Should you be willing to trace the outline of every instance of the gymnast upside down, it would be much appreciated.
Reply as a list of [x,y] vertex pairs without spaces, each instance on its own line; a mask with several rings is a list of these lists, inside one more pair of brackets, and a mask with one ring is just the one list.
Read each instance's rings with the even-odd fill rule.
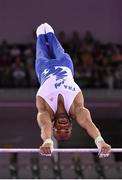
[[74,75],[73,63],[69,55],[70,54],[65,53],[63,48],[55,35],[53,28],[49,24],[45,23],[40,25],[37,29],[36,33],[37,37],[36,50],[36,58],[35,67],[37,76],[40,86],[36,95],[36,106],[38,111],[37,116],[37,121],[39,126],[41,130],[41,137],[44,143],[40,147],[40,153],[43,155],[51,155],[53,148],[54,144],[52,138],[52,134],[58,141],[63,140],[68,140],[71,135],[72,127],[72,120],[76,120],[79,125],[86,130],[89,135],[93,138],[98,149],[98,153],[100,158],[110,156],[111,146],[105,142],[99,130],[93,122],[90,113],[88,109],[84,107],[84,100],[82,92],[78,85],[74,81],[73,75]]

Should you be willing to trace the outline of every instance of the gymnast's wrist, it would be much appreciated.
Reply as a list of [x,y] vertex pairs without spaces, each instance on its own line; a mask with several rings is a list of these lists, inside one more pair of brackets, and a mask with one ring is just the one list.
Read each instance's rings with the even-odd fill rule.
[[101,135],[98,135],[95,139],[95,144],[97,145],[99,142],[104,141],[104,140]]
[[45,140],[43,144],[48,144],[48,143],[52,145],[53,145],[53,140],[50,138],[49,138]]

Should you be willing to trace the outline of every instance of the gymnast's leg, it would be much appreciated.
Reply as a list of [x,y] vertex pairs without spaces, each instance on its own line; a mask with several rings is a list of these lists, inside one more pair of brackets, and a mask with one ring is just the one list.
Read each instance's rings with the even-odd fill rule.
[[50,60],[49,55],[49,51],[47,46],[47,42],[45,36],[44,24],[41,24],[37,29],[36,33],[37,37],[36,48],[36,55],[35,68],[36,74],[38,78],[38,79],[40,83],[41,78],[40,75],[44,69],[45,64]]
[[49,46],[50,51],[51,51],[55,59],[56,58],[61,57],[63,54],[64,56],[64,50],[57,38],[54,33],[54,32],[53,28],[49,25],[50,24],[44,23],[46,36]]
[[50,51],[53,55],[52,59],[56,59],[61,61],[62,65],[64,63],[66,65],[71,69],[73,76],[74,74],[74,69],[72,60],[69,54],[67,52],[66,54],[63,48],[55,35],[53,28],[48,24],[46,23],[44,23],[45,29],[46,40],[47,39]]
[[41,58],[42,58],[43,61],[43,57],[45,60],[45,58],[49,58],[49,54],[47,46],[46,38],[45,35],[44,24],[41,24],[37,29],[36,33],[37,37],[36,48],[36,58],[37,60]]

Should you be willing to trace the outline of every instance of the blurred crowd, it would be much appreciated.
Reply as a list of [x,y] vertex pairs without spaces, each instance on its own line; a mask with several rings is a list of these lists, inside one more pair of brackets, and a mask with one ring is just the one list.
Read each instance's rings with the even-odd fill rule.
[[[82,38],[77,31],[72,32],[69,37],[63,30],[57,34],[59,40],[64,48],[66,52],[70,54],[74,64],[75,74],[74,73],[75,80],[81,88],[101,88],[118,89],[122,88],[122,44],[104,43],[98,40],[93,36],[91,32],[86,32]],[[0,44],[0,88],[12,88],[38,87],[39,85],[36,77],[35,70],[35,50],[36,44],[35,46],[36,39],[34,43],[24,44],[8,44],[7,40],[3,40]]]

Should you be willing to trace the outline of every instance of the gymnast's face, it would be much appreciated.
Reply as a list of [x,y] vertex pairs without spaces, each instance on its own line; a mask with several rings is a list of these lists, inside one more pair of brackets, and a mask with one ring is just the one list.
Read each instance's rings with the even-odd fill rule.
[[72,125],[70,121],[68,116],[65,114],[59,114],[55,119],[53,127],[53,133],[55,138],[60,141],[64,141],[69,139],[71,135],[72,127]]

